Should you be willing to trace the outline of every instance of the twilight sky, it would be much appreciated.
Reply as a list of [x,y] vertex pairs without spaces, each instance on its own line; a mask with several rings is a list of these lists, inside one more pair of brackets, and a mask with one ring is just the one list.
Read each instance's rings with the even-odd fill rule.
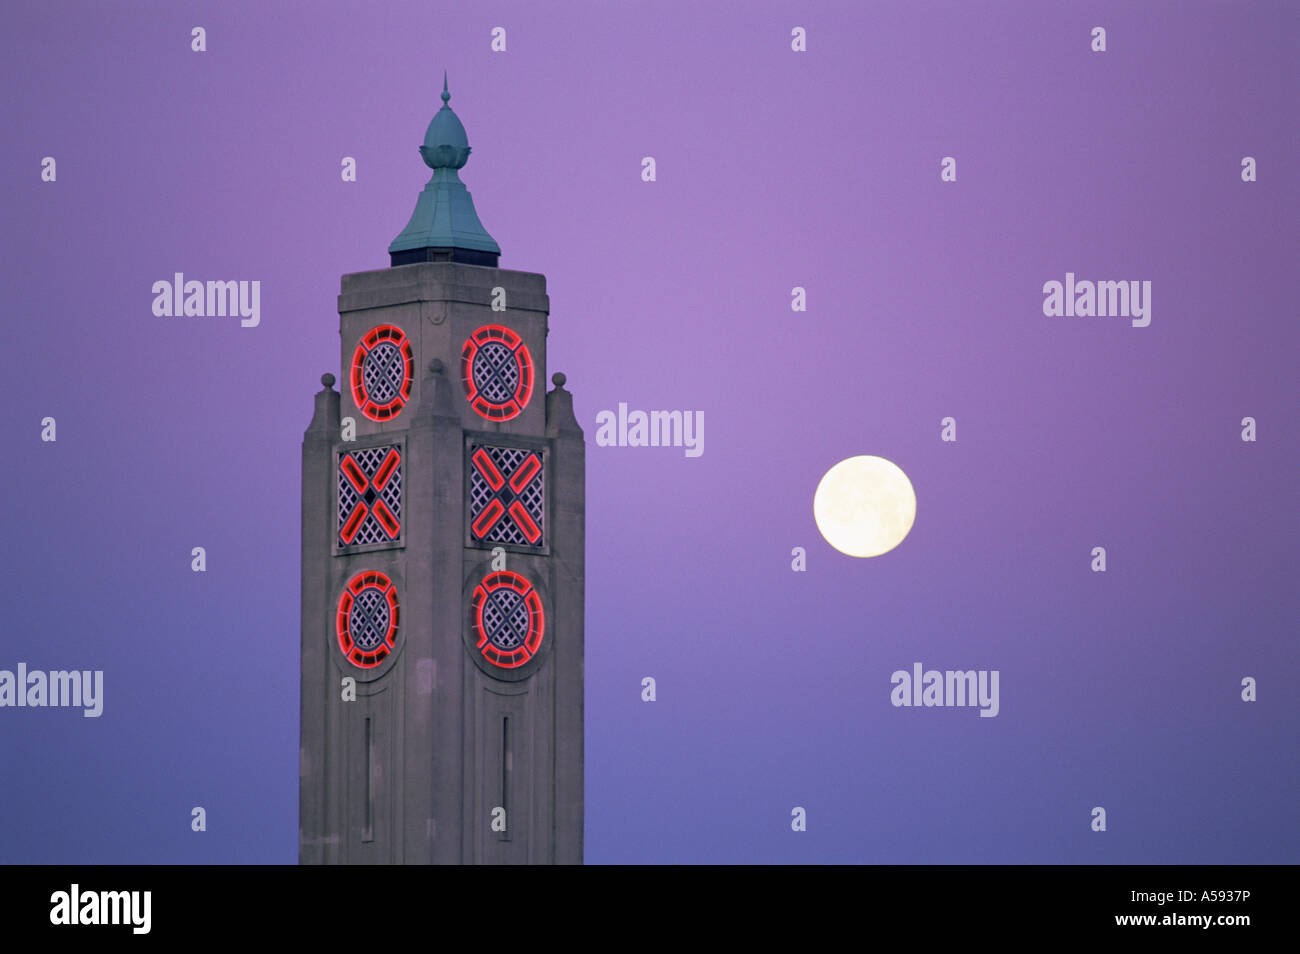
[[[3,353],[8,357],[3,573],[10,596],[0,631],[0,669],[103,669],[104,713],[0,707],[0,862],[295,862],[297,849],[300,444],[322,371],[338,372],[338,276],[381,267],[429,174],[417,152],[445,71],[474,153],[461,175],[508,268],[545,273],[552,306],[548,372],[565,371],[587,439],[587,862],[1279,863],[1300,857],[1297,611],[1296,225],[1298,10],[1286,3],[601,3],[13,3],[3,35]],[[825,544],[812,521],[812,493],[830,465],[859,453],[886,457],[907,472],[919,498],[914,529],[896,550],[854,560]],[[151,285],[180,271],[192,278],[261,281],[261,321],[154,318]],[[618,407],[704,411],[705,451],[595,446],[595,416]],[[924,667],[1000,671],[1000,710],[892,707],[890,674]],[[1044,316],[1042,285],[1076,278],[1152,282],[1151,321]],[[208,572],[190,572],[191,547],[207,548]],[[189,831],[193,805],[207,808],[208,832]],[[358,182],[340,181],[341,157],[357,158]],[[191,27],[207,29],[207,52],[190,51]],[[1090,51],[1092,27],[1107,28],[1107,52]],[[957,182],[940,182],[942,157],[957,159]],[[1092,547],[1107,548],[1107,572],[1090,571]],[[1258,182],[1242,182],[1241,157],[1257,159]],[[1093,806],[1107,809],[1107,832],[1089,830]],[[641,157],[656,157],[657,182],[641,181]],[[807,29],[807,53],[790,50],[792,27]],[[791,807],[807,809],[807,832],[791,831]],[[657,679],[658,701],[640,701],[645,675]],[[1245,676],[1258,679],[1258,702],[1241,701]],[[807,572],[791,571],[793,547],[807,548]],[[807,289],[807,312],[790,310],[794,286]],[[57,159],[57,181],[40,181],[44,156]],[[45,416],[57,419],[57,442],[40,441]],[[489,50],[496,26],[507,29],[507,52]],[[946,416],[957,419],[957,442],[939,440]],[[1256,418],[1258,440],[1240,440],[1244,416]]]

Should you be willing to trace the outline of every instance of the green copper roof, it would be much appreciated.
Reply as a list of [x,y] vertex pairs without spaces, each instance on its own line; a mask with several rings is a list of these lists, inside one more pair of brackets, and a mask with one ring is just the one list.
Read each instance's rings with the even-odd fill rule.
[[444,74],[443,104],[429,124],[420,153],[424,161],[433,171],[433,175],[418,197],[415,209],[406,227],[389,246],[390,253],[423,248],[459,248],[499,254],[500,248],[483,227],[476,213],[471,195],[459,178],[458,170],[464,166],[471,152],[464,127],[448,104],[450,96]]

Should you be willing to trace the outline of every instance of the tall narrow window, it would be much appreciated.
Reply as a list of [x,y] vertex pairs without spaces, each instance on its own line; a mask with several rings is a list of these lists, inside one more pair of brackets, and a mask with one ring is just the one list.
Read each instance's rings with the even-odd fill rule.
[[374,750],[371,718],[366,717],[364,721],[364,752],[365,756],[364,775],[364,813],[362,835],[362,842],[373,842],[374,836],[373,784],[374,760]]
[[502,719],[501,756],[501,805],[505,811],[505,828],[499,835],[500,840],[510,840],[511,826],[510,812],[513,808],[510,797],[510,788],[512,764],[512,755],[510,745],[510,718],[507,714]]

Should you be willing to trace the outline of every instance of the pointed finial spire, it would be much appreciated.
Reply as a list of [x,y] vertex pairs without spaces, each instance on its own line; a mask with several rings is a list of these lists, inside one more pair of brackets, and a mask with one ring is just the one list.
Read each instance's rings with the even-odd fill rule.
[[433,175],[417,200],[416,207],[406,227],[389,246],[391,264],[395,266],[419,262],[446,261],[497,267],[501,250],[478,219],[471,196],[458,176],[458,170],[465,166],[471,152],[464,126],[449,105],[450,96],[447,73],[444,69],[442,105],[429,123],[419,153]]

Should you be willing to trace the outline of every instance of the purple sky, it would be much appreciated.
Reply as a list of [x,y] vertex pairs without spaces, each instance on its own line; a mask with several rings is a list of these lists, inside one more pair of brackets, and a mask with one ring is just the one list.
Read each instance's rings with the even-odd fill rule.
[[[548,372],[565,371],[588,441],[586,859],[590,862],[1293,863],[1300,854],[1296,622],[1296,221],[1297,10],[1287,3],[879,3],[73,4],[11,4],[3,37],[4,351],[9,360],[3,568],[8,590],[0,667],[104,669],[105,713],[0,708],[0,813],[0,862],[294,862],[297,854],[299,447],[322,371],[338,372],[339,274],[381,268],[428,175],[416,152],[446,71],[474,153],[462,175],[507,268],[545,273],[552,306]],[[908,472],[919,501],[911,536],[886,556],[859,561],[832,550],[814,528],[811,494],[831,464],[859,453],[887,457]],[[890,674],[920,661],[928,668],[1000,670],[1000,713],[890,706]],[[191,278],[261,280],[261,321],[154,318],[150,286],[179,270]],[[705,411],[705,453],[595,446],[595,414],[618,406]],[[1043,316],[1041,285],[1070,271],[1082,279],[1152,281],[1152,322]],[[207,547],[208,573],[190,572],[192,546]],[[189,831],[191,806],[207,808],[208,832]],[[957,158],[958,182],[939,182],[941,157]],[[1240,701],[1242,677],[1259,679],[1258,702]],[[790,51],[791,27],[807,28],[808,52]],[[340,181],[341,157],[357,158],[358,182]],[[1108,548],[1108,572],[1089,571],[1095,545]],[[1241,157],[1257,158],[1258,182],[1241,182]],[[658,680],[658,702],[639,701],[644,675]],[[939,419],[952,415],[959,441],[941,443]],[[1108,831],[1089,831],[1092,807],[1107,808]],[[807,808],[808,831],[790,831],[791,807]],[[1090,52],[1089,33],[1107,27],[1108,52]],[[190,52],[193,26],[207,28],[207,53]],[[807,573],[790,571],[793,546],[808,549]],[[657,158],[657,182],[640,181],[641,157]],[[790,311],[793,286],[807,288],[808,312]],[[57,182],[40,182],[43,156],[57,158]],[[58,442],[40,442],[44,416],[57,418]],[[1258,420],[1257,442],[1239,439],[1245,415]],[[507,53],[489,50],[495,26],[507,29]]]

